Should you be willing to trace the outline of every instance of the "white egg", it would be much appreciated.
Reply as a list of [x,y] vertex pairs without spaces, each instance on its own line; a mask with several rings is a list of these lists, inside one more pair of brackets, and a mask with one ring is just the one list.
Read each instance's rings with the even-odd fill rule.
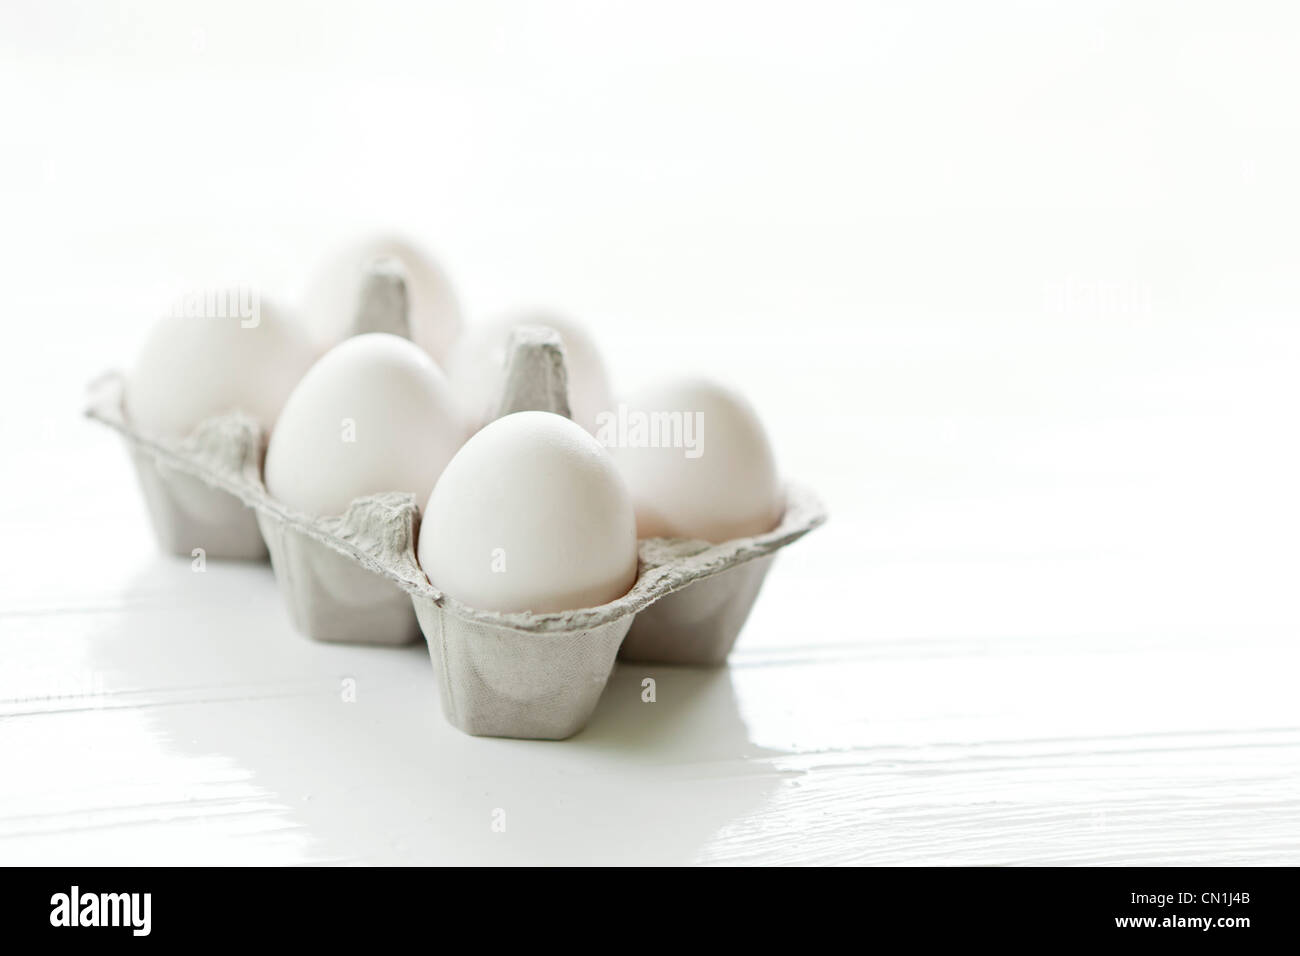
[[607,376],[598,348],[581,326],[545,313],[516,313],[516,314],[470,327],[452,350],[445,366],[453,388],[462,404],[470,428],[481,428],[496,416],[504,384],[505,365],[512,330],[518,325],[539,325],[549,327],[559,334],[564,345],[571,417],[589,432],[594,431],[596,415],[612,406]]
[[357,316],[369,267],[379,259],[396,259],[402,264],[407,281],[410,338],[440,363],[444,362],[462,327],[460,308],[450,281],[437,263],[412,242],[399,237],[381,237],[349,246],[335,253],[320,270],[305,296],[304,315],[309,326],[324,348],[329,348],[354,332],[352,325]]
[[643,390],[620,402],[616,410],[603,415],[595,437],[608,448],[633,497],[640,537],[682,537],[717,543],[767,532],[777,525],[784,511],[784,500],[769,440],[752,406],[738,393],[705,380],[685,380]]
[[246,289],[234,288],[192,295],[152,328],[125,386],[125,407],[130,423],[146,435],[182,439],[207,418],[237,410],[250,416],[269,432],[293,387],[318,354],[308,335],[282,311]]
[[422,519],[417,555],[432,584],[466,605],[482,610],[550,612],[598,606],[626,594],[635,580],[638,565],[635,520],[629,494],[606,452],[588,433],[566,418],[548,412],[526,411],[499,418],[474,435],[455,456],[435,486]]
[[428,354],[404,338],[379,332],[347,338],[315,363],[289,397],[270,440],[265,463],[265,484],[271,496],[297,510],[316,515],[341,515],[356,497],[388,491],[412,492],[420,503],[426,499],[440,474],[466,436],[446,378]]

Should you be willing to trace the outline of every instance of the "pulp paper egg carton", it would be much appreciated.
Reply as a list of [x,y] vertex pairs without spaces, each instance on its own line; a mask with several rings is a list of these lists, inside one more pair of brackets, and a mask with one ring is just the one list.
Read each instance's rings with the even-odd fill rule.
[[[474,735],[563,739],[584,727],[611,673],[616,657],[665,664],[722,664],[736,640],[777,551],[822,523],[826,513],[815,495],[798,485],[787,484],[784,517],[771,532],[718,544],[678,539],[640,540],[638,577],[628,594],[596,608],[547,613],[483,611],[466,606],[432,586],[416,560],[420,508],[413,495],[395,492],[357,498],[342,516],[319,518],[287,508],[268,494],[260,476],[267,438],[252,419],[237,413],[210,418],[182,442],[159,441],[134,431],[124,414],[124,379],[112,372],[93,384],[87,414],[124,435],[164,548],[188,555],[201,546],[208,557],[256,557],[268,552],[294,626],[317,641],[402,645],[424,633],[440,688],[443,713],[455,727]],[[511,345],[499,415],[531,409],[569,414],[563,348],[557,333],[539,326],[518,329]],[[400,332],[404,327],[405,298],[400,272],[384,265],[371,278],[355,330]]]

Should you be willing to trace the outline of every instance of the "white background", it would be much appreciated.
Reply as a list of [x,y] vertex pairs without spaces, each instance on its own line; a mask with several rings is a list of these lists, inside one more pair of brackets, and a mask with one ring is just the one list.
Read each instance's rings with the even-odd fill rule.
[[[1297,360],[1300,356],[1298,17],[1289,3],[361,3],[79,4],[7,0],[0,12],[0,461],[0,862],[517,862],[1300,863],[1300,704],[1297,700]],[[565,311],[593,328],[619,387],[690,368],[740,386],[763,412],[784,471],[819,489],[832,521],[780,557],[727,669],[701,672],[619,667],[587,732],[559,745],[466,738],[443,723],[425,652],[316,646],[291,631],[267,568],[211,564],[204,575],[157,553],[126,456],[114,436],[78,418],[85,383],[104,368],[128,366],[147,326],[184,289],[240,280],[296,298],[312,267],[338,242],[392,227],[423,239],[447,266],[473,318],[532,303]],[[658,677],[659,702],[641,704],[639,680]],[[358,703],[339,703],[341,678],[357,680]]]

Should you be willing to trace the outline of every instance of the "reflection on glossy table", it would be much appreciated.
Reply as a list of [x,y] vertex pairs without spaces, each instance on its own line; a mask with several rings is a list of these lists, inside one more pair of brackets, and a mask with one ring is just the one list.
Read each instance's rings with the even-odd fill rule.
[[[1300,834],[1300,730],[1295,719],[1296,648],[1257,629],[1222,640],[1196,633],[1153,634],[1119,619],[1103,631],[1092,596],[1043,593],[1059,575],[1127,575],[1072,554],[1022,560],[845,558],[851,533],[829,525],[781,556],[729,666],[713,670],[619,665],[588,728],[569,742],[533,742],[465,737],[443,722],[426,650],[316,645],[291,631],[268,566],[210,561],[200,574],[188,559],[158,556],[148,539],[120,449],[105,432],[84,442],[105,463],[102,505],[121,504],[85,541],[73,565],[54,575],[63,540],[48,540],[5,577],[31,583],[27,593],[9,589],[0,622],[0,757],[6,770],[0,797],[0,861],[41,863],[552,862],[1174,863],[1295,862]],[[997,592],[1029,615],[1041,601],[1061,610],[1059,634],[980,634],[975,603]],[[897,634],[870,632],[884,609],[896,615]],[[908,615],[951,632],[908,633]],[[656,702],[642,702],[641,681],[656,679]],[[120,553],[106,553],[113,535],[128,543]]]

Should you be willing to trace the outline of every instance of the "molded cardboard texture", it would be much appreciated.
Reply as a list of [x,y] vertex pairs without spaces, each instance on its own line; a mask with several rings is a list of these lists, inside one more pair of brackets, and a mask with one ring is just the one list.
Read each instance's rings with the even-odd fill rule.
[[[419,629],[409,597],[396,585],[349,560],[327,544],[285,523],[279,513],[258,509],[258,523],[271,558],[272,567],[296,630],[321,642],[384,645],[407,645],[419,638]],[[409,338],[408,295],[403,266],[395,259],[381,258],[370,265],[350,335],[378,332]],[[345,535],[353,532],[349,524],[368,512],[364,508],[359,511],[350,510],[341,518],[330,517],[318,519],[322,528],[336,525]]]
[[461,618],[431,600],[416,598],[413,603],[426,639],[439,685],[442,710],[450,724],[471,735],[563,740],[579,731],[587,722],[611,674],[617,653],[633,617],[627,615],[586,630],[536,634]]
[[180,440],[154,439],[137,432],[127,421],[124,402],[125,382],[119,374],[109,373],[91,383],[87,415],[109,425],[125,437],[159,545],[171,553],[190,557],[201,548],[206,559],[264,560],[268,554],[254,514],[245,500],[214,480],[212,476],[228,472],[258,475],[266,446],[263,432],[250,418],[238,413],[216,417],[200,424],[189,436]]
[[321,642],[396,645],[412,643],[421,635],[410,598],[400,587],[368,570],[324,544],[283,523],[275,515],[259,512],[258,521],[269,550],[273,570],[295,628],[301,633]]
[[[169,466],[149,449],[130,440],[138,434],[132,430],[125,434],[155,535],[164,551],[190,557],[196,548],[202,548],[206,559],[265,560],[269,553],[256,513],[237,497],[208,483],[203,473],[186,473]],[[361,293],[352,334],[381,331],[408,337],[407,292],[401,262],[383,257],[372,263]],[[265,453],[266,436],[259,433],[258,468]],[[176,445],[182,452],[195,440],[193,434]],[[124,406],[116,415],[127,425]],[[96,381],[91,390],[101,386]]]
[[235,496],[206,484],[198,478],[167,467],[147,453],[133,448],[131,455],[156,538],[165,552],[192,557],[197,549],[202,549],[205,558],[236,560],[266,560],[268,552],[258,525],[256,514]]
[[775,558],[774,554],[736,565],[711,577],[699,580],[663,598],[637,615],[618,656],[623,660],[662,664],[716,666],[724,663],[753,607],[762,584]]
[[[317,517],[297,513],[271,498],[260,479],[265,440],[257,424],[237,413],[208,420],[183,442],[164,442],[135,433],[123,414],[121,377],[110,373],[93,384],[87,415],[121,432],[140,465],[150,505],[166,496],[149,486],[146,474],[164,475],[200,503],[236,501],[235,519],[250,517],[268,546],[274,570],[295,627],[317,640],[401,645],[423,631],[441,693],[442,710],[450,723],[469,734],[562,740],[583,728],[594,709],[620,650],[626,659],[657,663],[716,664],[723,662],[741,630],[776,552],[824,522],[826,514],[816,495],[795,484],[786,485],[786,509],[779,526],[764,534],[717,544],[677,539],[640,540],[638,577],[629,593],[600,607],[548,613],[482,611],[465,606],[433,586],[417,564],[419,508],[412,494],[388,493],[357,498],[343,516]],[[501,414],[532,409],[568,414],[563,345],[554,330],[521,326],[511,342]],[[357,326],[402,330],[405,320],[405,297],[400,270],[377,262]],[[194,529],[171,515],[156,524],[179,549]],[[188,515],[179,503],[167,506]]]
[[[600,607],[537,614],[481,611],[462,605],[430,584],[417,562],[418,507],[412,494],[389,493],[358,498],[342,517],[317,518],[289,510],[266,494],[259,472],[261,440],[259,426],[238,413],[205,422],[185,444],[160,443],[134,433],[121,415],[121,378],[109,375],[97,382],[87,414],[122,433],[132,448],[157,458],[161,465],[233,495],[256,511],[267,535],[291,615],[300,629],[315,629],[322,639],[393,643],[401,638],[397,600],[388,603],[382,584],[404,593],[403,613],[414,613],[428,643],[446,717],[455,726],[470,734],[555,739],[569,736],[585,725],[608,678],[621,642],[640,617],[677,597],[678,607],[650,620],[631,649],[638,660],[664,662],[685,658],[714,661],[730,646],[774,553],[825,521],[825,512],[817,498],[799,485],[786,485],[786,511],[779,525],[766,534],[716,545],[677,539],[651,539],[640,541],[638,577],[629,593]],[[343,560],[341,578],[318,573],[315,555],[331,551]],[[531,340],[525,347],[559,347]],[[367,595],[374,598],[374,608],[364,611]]]

